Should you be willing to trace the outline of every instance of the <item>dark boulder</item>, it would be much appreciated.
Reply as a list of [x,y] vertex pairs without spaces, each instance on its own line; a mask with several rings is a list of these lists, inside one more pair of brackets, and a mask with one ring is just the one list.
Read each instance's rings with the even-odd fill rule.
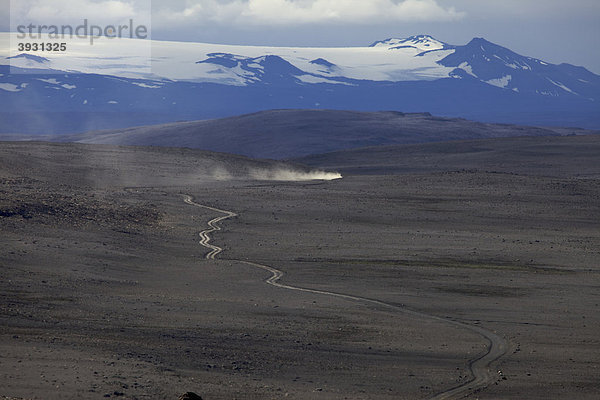
[[178,400],[202,400],[202,398],[198,395],[192,392],[188,392],[186,393],[185,393],[180,396],[179,396]]

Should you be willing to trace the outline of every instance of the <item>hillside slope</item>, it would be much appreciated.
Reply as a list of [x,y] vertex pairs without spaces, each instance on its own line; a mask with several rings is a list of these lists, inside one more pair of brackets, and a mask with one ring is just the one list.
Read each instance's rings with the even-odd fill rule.
[[600,135],[585,135],[561,137],[527,137],[505,138],[407,145],[380,146],[334,152],[295,159],[295,161],[315,167],[326,168],[334,168],[345,174],[389,174],[424,173],[468,170],[541,176],[595,178],[600,178],[600,164],[597,159],[600,152]]
[[0,142],[0,179],[11,181],[35,174],[36,178],[57,187],[77,185],[92,188],[162,185],[168,186],[191,182],[197,184],[205,182],[236,180],[273,180],[300,181],[316,179],[335,179],[335,174],[327,174],[296,164],[270,160],[259,160],[235,155],[180,148],[157,148],[78,144],[73,143],[17,142]]

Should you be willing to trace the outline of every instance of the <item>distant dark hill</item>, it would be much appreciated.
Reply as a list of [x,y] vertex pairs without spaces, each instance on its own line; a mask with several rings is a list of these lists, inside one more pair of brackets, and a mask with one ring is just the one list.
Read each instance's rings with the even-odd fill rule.
[[370,175],[408,173],[424,173],[469,170],[542,176],[596,178],[600,178],[600,135],[585,135],[583,136],[502,138],[408,145],[381,146],[334,152],[294,159],[294,161],[315,167],[335,169],[343,174],[366,174]]
[[519,136],[547,136],[590,132],[577,129],[558,129],[482,123],[460,119],[435,117],[427,113],[365,112],[322,110],[273,110],[222,119],[175,123],[107,131],[98,131],[45,139],[71,142],[128,145],[184,147],[244,155],[249,157],[283,159],[340,150],[371,146],[399,144],[409,144],[455,140]]

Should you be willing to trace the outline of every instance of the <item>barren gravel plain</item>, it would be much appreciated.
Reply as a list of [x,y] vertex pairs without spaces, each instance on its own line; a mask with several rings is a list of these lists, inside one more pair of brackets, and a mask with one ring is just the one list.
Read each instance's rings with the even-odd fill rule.
[[[281,181],[271,172],[293,169],[284,163],[185,149],[0,142],[0,399],[176,399],[181,393],[192,391],[206,399],[410,399],[445,398],[512,399],[597,399],[600,391],[600,165],[588,152],[600,144],[594,137],[577,146],[562,138],[565,144],[537,150],[529,141],[527,154],[507,151],[512,139],[502,139],[502,168],[490,168],[481,152],[457,149],[456,165],[441,150],[423,145],[408,151],[418,162],[390,173],[371,163],[366,176],[354,164],[341,180]],[[208,235],[210,244],[221,249],[213,260],[204,258],[212,250],[202,245],[200,233]],[[212,224],[220,229],[209,232],[209,222],[225,215],[219,209],[232,214]],[[491,351],[499,351],[498,358],[476,364]],[[322,164],[335,170],[335,161],[321,160]],[[260,265],[282,272],[281,277]],[[523,148],[517,139],[511,146]]]

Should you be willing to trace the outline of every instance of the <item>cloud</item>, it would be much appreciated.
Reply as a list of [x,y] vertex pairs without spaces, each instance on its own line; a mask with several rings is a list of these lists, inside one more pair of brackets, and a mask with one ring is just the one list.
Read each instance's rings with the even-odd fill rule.
[[596,19],[600,10],[600,2],[597,0],[571,0],[567,3],[563,0],[543,0],[543,4],[539,1],[510,0],[494,1],[472,0],[439,0],[450,2],[456,7],[469,10],[469,17],[483,17],[490,20],[498,21],[505,17],[531,20],[553,18],[563,18],[568,15],[580,18],[591,17]]
[[[450,21],[462,18],[464,14],[453,7],[440,5],[441,0],[184,0],[156,1],[152,5],[152,18],[154,26],[165,27],[197,26],[199,24],[214,24],[237,28],[249,26],[294,26],[314,24],[358,24],[433,21]],[[133,18],[137,20],[148,18],[151,0],[10,0],[11,23],[14,25],[26,23],[47,24],[75,24],[86,18],[98,24],[114,24]]]
[[452,7],[443,7],[435,0],[231,0],[227,1],[209,0],[186,1],[184,6],[177,9],[163,8],[153,15],[157,23],[194,23],[209,22],[225,24],[264,26],[298,25],[309,24],[340,23],[360,23],[434,21],[445,21],[461,19],[465,15]]
[[10,5],[11,23],[16,24],[30,23],[41,24],[75,24],[87,19],[96,23],[117,23],[122,22],[130,18],[139,19],[145,14],[149,17],[150,7],[150,1],[132,0],[79,0],[75,1],[69,0],[12,0]]

